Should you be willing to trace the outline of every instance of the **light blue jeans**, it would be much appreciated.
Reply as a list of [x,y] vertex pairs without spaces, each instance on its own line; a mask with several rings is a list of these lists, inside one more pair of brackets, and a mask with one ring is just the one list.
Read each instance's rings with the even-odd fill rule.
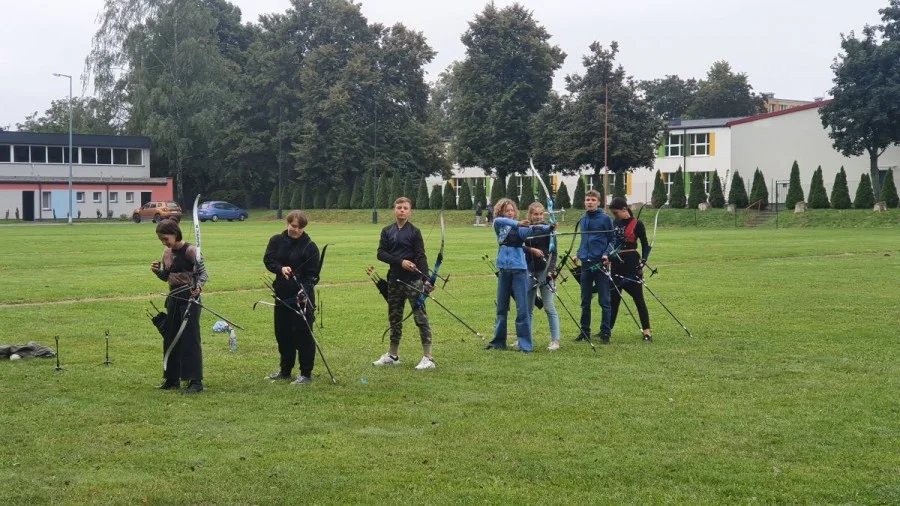
[[533,351],[531,314],[528,295],[531,279],[525,269],[500,269],[498,277],[497,304],[497,315],[493,339],[489,344],[496,348],[507,348],[507,322],[511,295],[516,302],[516,316],[515,325],[518,342],[519,350],[525,352]]
[[532,278],[531,288],[529,290],[529,309],[533,312],[537,292],[539,288],[544,310],[547,314],[551,341],[560,341],[560,325],[558,313],[555,304],[555,294],[553,290],[553,280],[549,280],[545,283],[539,283],[539,287],[534,287],[534,278]]

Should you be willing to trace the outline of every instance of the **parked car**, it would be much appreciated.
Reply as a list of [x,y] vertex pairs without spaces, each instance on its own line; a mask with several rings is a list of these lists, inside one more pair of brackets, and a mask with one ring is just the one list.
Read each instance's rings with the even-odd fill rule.
[[243,221],[248,218],[248,212],[243,209],[224,201],[210,201],[199,204],[198,217],[202,223],[208,220],[215,222],[221,219]]
[[174,217],[180,219],[183,213],[182,209],[176,202],[170,201],[151,201],[139,208],[134,209],[132,218],[135,223],[139,223],[143,220],[149,219],[156,223],[163,219]]

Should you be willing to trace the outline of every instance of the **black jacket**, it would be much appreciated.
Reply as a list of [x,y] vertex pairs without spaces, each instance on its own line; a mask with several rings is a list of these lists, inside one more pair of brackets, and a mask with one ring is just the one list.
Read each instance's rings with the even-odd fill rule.
[[269,241],[263,260],[267,270],[275,274],[274,288],[276,294],[279,298],[286,299],[296,297],[299,290],[294,278],[284,279],[281,270],[283,266],[290,266],[295,276],[312,302],[315,304],[314,287],[318,282],[320,253],[317,246],[306,232],[298,239],[292,239],[286,231],[274,236]]

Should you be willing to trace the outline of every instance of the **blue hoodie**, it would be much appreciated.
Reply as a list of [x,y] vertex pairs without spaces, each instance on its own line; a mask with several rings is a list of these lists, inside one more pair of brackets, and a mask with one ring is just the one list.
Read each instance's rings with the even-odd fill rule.
[[518,237],[523,241],[530,236],[550,233],[551,227],[547,225],[519,226],[519,221],[503,217],[495,217],[493,224],[494,230],[497,236],[499,247],[496,263],[498,269],[514,270],[518,269],[523,270],[527,269],[524,251],[521,245],[517,246],[508,246],[503,244],[515,226]]
[[[580,221],[581,229],[581,242],[576,256],[583,262],[586,261],[597,263],[601,261],[603,257],[609,257],[614,248],[614,229],[612,219],[600,209],[596,211],[587,211],[582,217]],[[595,232],[588,234],[585,232]]]

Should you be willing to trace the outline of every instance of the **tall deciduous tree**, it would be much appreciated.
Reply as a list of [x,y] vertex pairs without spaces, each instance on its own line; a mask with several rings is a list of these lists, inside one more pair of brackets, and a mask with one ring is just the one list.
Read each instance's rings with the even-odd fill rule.
[[846,173],[844,167],[842,166],[837,174],[836,173],[831,195],[831,204],[834,209],[851,209],[851,203]]
[[[115,104],[111,104],[94,97],[73,97],[72,102],[72,130],[77,133],[86,134],[114,135],[119,133],[119,121],[116,117]],[[24,123],[18,123],[16,128],[20,131],[65,133],[69,132],[69,98],[52,101],[49,108],[40,117],[36,111],[31,115],[27,116]]]
[[[826,128],[836,150],[845,156],[868,155],[871,181],[879,181],[878,159],[890,144],[900,142],[900,79],[896,79],[900,72],[900,12],[896,2],[892,0],[889,8],[880,10],[885,24],[881,27],[866,26],[858,39],[854,32],[841,36],[841,52],[832,64],[834,86],[828,91],[834,99],[819,110],[822,123]],[[882,41],[877,34],[880,29],[888,37]],[[880,190],[876,184],[876,199]]]
[[678,75],[668,75],[664,78],[647,81],[641,81],[639,87],[644,92],[645,98],[652,108],[656,115],[667,121],[677,118],[683,118],[692,106],[699,88],[698,81],[694,79],[683,80]]
[[752,88],[745,73],[734,73],[729,63],[725,61],[717,61],[711,67],[707,74],[707,78],[699,82],[698,89],[694,97],[694,102],[688,110],[688,115],[693,118],[722,118],[748,116],[763,112],[765,99],[760,95],[753,93]]
[[785,203],[786,209],[793,210],[797,203],[804,201],[805,198],[801,183],[799,171],[799,165],[795,159],[792,166],[789,179],[789,185]]
[[558,47],[549,45],[550,35],[533,17],[530,11],[518,4],[500,9],[490,2],[475,19],[461,38],[466,50],[466,57],[454,70],[453,120],[454,132],[453,151],[461,165],[478,166],[503,178],[508,174],[522,171],[528,166],[529,152],[531,148],[530,127],[531,118],[546,101],[552,87],[553,74],[563,63],[565,55]]

